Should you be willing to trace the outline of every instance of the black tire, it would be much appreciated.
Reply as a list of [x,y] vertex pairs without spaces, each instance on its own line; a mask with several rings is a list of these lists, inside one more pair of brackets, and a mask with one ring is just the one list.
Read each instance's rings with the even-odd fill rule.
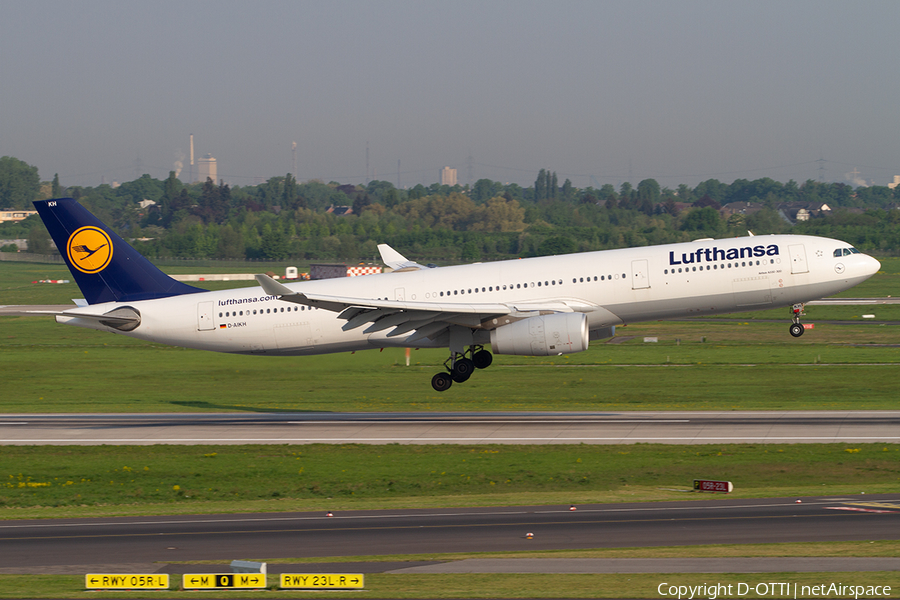
[[472,360],[465,358],[457,360],[452,371],[451,376],[455,382],[460,383],[467,381],[475,370],[475,364]]
[[449,389],[452,385],[453,381],[448,373],[441,372],[433,376],[432,381],[432,385],[435,391],[443,392]]
[[802,324],[796,323],[791,324],[789,329],[790,333],[794,337],[798,337],[802,336],[805,330]]
[[492,363],[493,358],[491,353],[486,350],[482,350],[477,352],[473,355],[473,361],[477,369],[484,369],[490,366]]

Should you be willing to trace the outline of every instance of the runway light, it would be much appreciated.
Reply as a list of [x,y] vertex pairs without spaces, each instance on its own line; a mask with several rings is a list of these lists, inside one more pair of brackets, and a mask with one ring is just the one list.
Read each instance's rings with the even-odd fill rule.
[[796,502],[796,503],[800,504],[798,503],[802,503],[803,502],[799,499],[797,499]]
[[526,539],[533,539],[534,535],[533,533],[529,532],[525,535]]
[[576,507],[575,505],[571,505],[569,509],[570,511],[574,511],[578,509]]
[[332,512],[330,512],[330,511],[326,513],[326,517],[332,517],[334,516]]

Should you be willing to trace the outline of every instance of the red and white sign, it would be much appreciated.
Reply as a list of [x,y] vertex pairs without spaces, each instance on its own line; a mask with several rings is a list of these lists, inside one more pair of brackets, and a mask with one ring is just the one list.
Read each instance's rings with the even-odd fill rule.
[[701,491],[720,492],[729,493],[733,491],[733,486],[731,482],[727,481],[704,480],[694,479],[694,490]]

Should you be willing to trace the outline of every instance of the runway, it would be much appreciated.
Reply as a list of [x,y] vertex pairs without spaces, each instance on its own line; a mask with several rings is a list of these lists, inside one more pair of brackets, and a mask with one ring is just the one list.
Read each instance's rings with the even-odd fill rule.
[[[606,505],[552,506],[366,511],[339,513],[289,513],[12,521],[0,522],[0,554],[5,557],[2,572],[63,572],[74,567],[84,573],[102,565],[104,573],[128,565],[144,565],[177,571],[187,565],[166,565],[171,562],[294,559],[301,563],[304,558],[404,554],[480,552],[691,545],[897,539],[900,534],[900,494],[797,499],[712,499],[687,502],[639,503]],[[518,568],[543,572],[551,566],[515,564],[443,566],[434,562],[401,566],[431,572],[514,572]],[[880,570],[900,570],[900,558],[879,566]],[[607,562],[581,565],[583,569],[611,568]],[[617,569],[637,568],[623,563]],[[376,564],[372,568],[383,572],[385,568]]]
[[900,411],[689,411],[685,412],[477,413],[309,413],[67,414],[0,415],[0,445],[28,445],[273,444],[354,443],[363,444],[622,444],[645,443],[684,444],[732,443],[900,443]]

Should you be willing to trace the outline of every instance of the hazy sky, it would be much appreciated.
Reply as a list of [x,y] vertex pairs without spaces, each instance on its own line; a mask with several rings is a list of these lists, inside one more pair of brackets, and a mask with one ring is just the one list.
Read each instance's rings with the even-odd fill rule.
[[137,171],[162,179],[183,159],[186,180],[190,132],[195,135],[195,158],[211,153],[218,161],[220,178],[233,185],[248,185],[292,170],[291,143],[297,142],[297,178],[361,184],[366,178],[366,144],[369,149],[368,177],[389,180],[402,186],[435,183],[441,166],[457,167],[461,184],[481,178],[532,185],[539,168],[550,168],[579,187],[653,178],[669,188],[713,178],[729,183],[738,178],[851,180],[884,185],[900,172],[900,3],[896,1],[553,1],[465,1],[167,2],[0,0],[0,152],[37,166],[44,181],[59,173],[63,186],[133,180]]

